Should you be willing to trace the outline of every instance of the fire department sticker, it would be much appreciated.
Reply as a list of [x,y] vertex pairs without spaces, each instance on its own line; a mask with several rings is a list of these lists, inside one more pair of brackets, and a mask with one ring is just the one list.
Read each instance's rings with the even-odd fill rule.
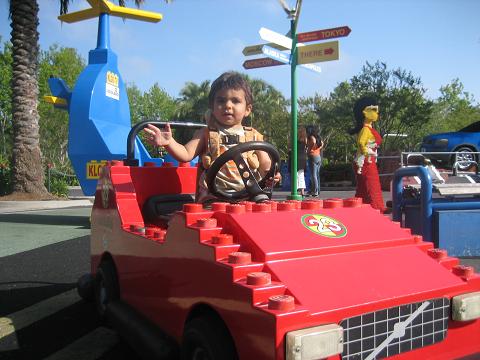
[[339,221],[330,217],[324,215],[318,214],[305,214],[301,219],[302,224],[308,229],[316,234],[330,238],[340,238],[346,236],[347,230],[345,226]]

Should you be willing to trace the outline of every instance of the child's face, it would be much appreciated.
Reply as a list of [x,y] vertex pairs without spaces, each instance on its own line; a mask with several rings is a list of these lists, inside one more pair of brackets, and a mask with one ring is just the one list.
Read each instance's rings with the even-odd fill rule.
[[230,89],[226,88],[219,91],[215,94],[212,112],[217,121],[223,125],[229,127],[241,125],[243,118],[247,117],[251,113],[252,105],[246,103],[244,90],[240,89]]

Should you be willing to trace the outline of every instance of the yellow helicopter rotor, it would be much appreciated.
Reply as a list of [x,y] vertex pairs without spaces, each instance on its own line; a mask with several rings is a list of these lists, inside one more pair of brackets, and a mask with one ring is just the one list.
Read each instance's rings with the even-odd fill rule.
[[152,22],[159,22],[163,18],[162,14],[154,12],[118,6],[107,0],[87,0],[92,7],[89,9],[82,10],[58,16],[58,19],[68,23],[72,23],[98,17],[102,12],[113,16],[121,17],[125,19],[131,19]]

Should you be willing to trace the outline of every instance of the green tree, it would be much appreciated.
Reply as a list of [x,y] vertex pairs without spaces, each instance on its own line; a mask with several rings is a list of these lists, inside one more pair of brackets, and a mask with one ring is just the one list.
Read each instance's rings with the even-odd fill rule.
[[[354,124],[352,111],[354,102],[360,97],[366,95],[371,95],[377,98],[380,106],[380,120],[376,126],[384,138],[383,150],[405,149],[405,146],[411,146],[420,140],[420,135],[418,130],[429,121],[433,103],[424,96],[426,91],[423,87],[420,78],[414,77],[411,73],[401,69],[389,70],[385,63],[378,62],[371,64],[367,62],[360,74],[347,81],[340,83],[328,97],[322,97],[317,95],[311,100],[303,100],[301,110],[304,115],[313,112],[316,116],[326,142],[326,155],[333,161],[344,161],[354,153],[354,138],[348,135],[348,130],[352,128]],[[397,136],[384,136],[388,134],[406,134],[409,144],[402,143],[405,138]]]
[[283,158],[288,157],[289,118],[289,115],[287,110],[288,102],[280,92],[271,85],[264,81],[259,79],[250,79],[247,77],[252,90],[253,102],[253,108],[249,123],[265,136],[265,139],[276,146]]
[[349,82],[345,81],[337,86],[332,93],[327,96],[321,96],[317,94],[313,97],[303,98],[299,98],[299,115],[300,123],[307,124],[313,124],[319,126],[322,139],[324,142],[324,157],[330,162],[348,162],[355,148],[352,138],[348,133],[353,124],[352,117],[352,109],[355,97]]
[[143,116],[146,120],[154,120],[159,119],[163,121],[172,119],[176,108],[175,104],[175,100],[164,90],[159,87],[158,83],[155,83],[148,91],[143,94],[143,99],[141,107],[141,112]]
[[132,125],[140,122],[146,120],[142,112],[143,94],[141,90],[133,83],[127,85],[127,94],[129,103],[130,111],[130,116]]
[[135,84],[127,85],[127,93],[129,101],[131,119],[132,125],[142,121],[156,121],[154,120],[164,121],[171,120],[175,113],[176,105],[175,99],[170,96],[166,91],[161,88],[158,83],[155,83],[149,90],[143,93],[141,91]]
[[[68,113],[54,108],[51,104],[44,101],[40,101],[38,108],[40,116],[40,143],[45,162],[56,165],[54,166],[65,172],[71,173],[71,167],[67,152],[68,146]],[[48,80],[50,76],[62,78],[70,88],[73,88],[76,80],[85,67],[85,60],[72,48],[60,47],[57,45],[53,45],[46,51],[42,51],[40,55],[39,90],[39,94],[41,99],[46,95],[50,95],[50,90],[48,84]]]
[[0,163],[9,163],[12,145],[12,141],[11,137],[12,133],[12,122],[11,99],[11,89],[10,85],[12,77],[12,53],[11,44],[7,43],[4,43],[3,51],[0,54]]
[[464,87],[459,79],[454,79],[448,84],[440,88],[440,97],[435,101],[431,117],[429,121],[424,127],[421,132],[422,135],[443,132],[456,131],[476,121],[480,121],[480,108],[478,104],[475,104],[475,100],[472,95],[464,91]]
[[373,65],[368,63],[364,66],[360,75],[356,76],[351,80],[352,90],[355,94],[361,95],[366,94],[372,94],[378,99],[380,107],[380,119],[378,123],[378,128],[382,136],[384,136],[384,148],[391,147],[389,148],[396,149],[403,138],[393,136],[389,137],[385,137],[386,134],[407,134],[412,145],[419,141],[418,129],[428,122],[432,109],[433,102],[425,98],[426,91],[419,77],[414,77],[411,72],[398,68],[394,70],[388,70],[386,64],[378,61]]
[[[206,80],[199,84],[199,85],[192,82],[187,82],[180,92],[180,96],[176,101],[176,109],[174,117],[174,120],[181,121],[190,121],[204,123],[204,113],[209,109],[208,101],[208,97],[210,90],[210,80]],[[175,130],[175,137],[180,143],[184,144],[190,140],[194,133],[195,129],[180,128]]]
[[[165,90],[161,89],[157,82],[147,92],[143,93],[141,91],[135,84],[127,85],[127,91],[130,108],[130,112],[132,125],[142,121],[163,121],[172,120],[175,113],[176,105],[176,101],[171,96],[167,94]],[[154,149],[146,145],[150,152]],[[139,136],[143,136],[141,132]]]
[[187,82],[180,92],[180,97],[177,101],[177,110],[175,116],[176,119],[180,119],[200,122],[204,122],[204,113],[209,109],[208,98],[210,90],[210,80],[205,80],[199,85],[192,82]]

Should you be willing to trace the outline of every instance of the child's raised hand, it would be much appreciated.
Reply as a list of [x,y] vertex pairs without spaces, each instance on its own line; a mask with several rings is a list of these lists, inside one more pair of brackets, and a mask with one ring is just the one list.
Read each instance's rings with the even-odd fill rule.
[[150,124],[142,130],[146,133],[146,140],[150,145],[155,146],[168,146],[172,138],[172,134],[171,129],[169,124],[167,123],[163,129],[160,129],[154,125]]

